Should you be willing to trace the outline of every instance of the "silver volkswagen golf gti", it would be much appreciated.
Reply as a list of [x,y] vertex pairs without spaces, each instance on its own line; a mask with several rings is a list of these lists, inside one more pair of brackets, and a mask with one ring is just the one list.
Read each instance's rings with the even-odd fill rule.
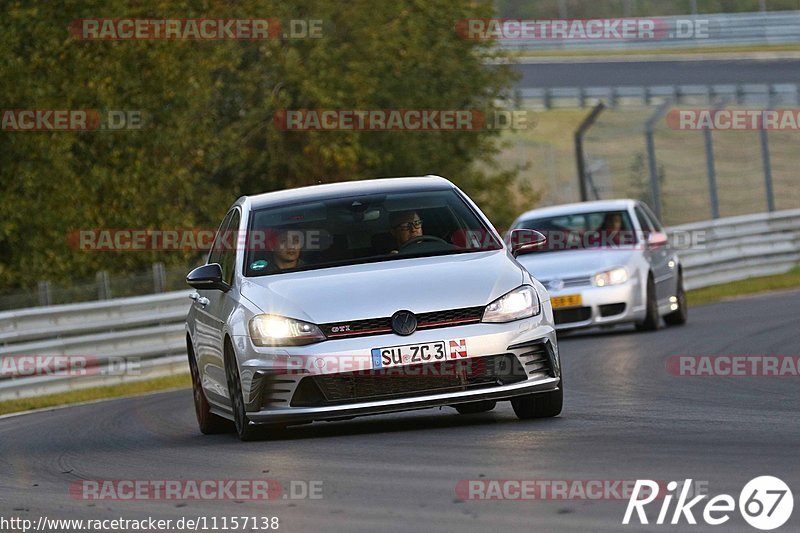
[[561,413],[563,393],[560,361],[548,292],[514,258],[543,244],[543,235],[531,230],[517,230],[504,242],[486,217],[464,193],[443,177],[429,176],[320,185],[240,198],[229,210],[220,227],[207,260],[187,276],[187,282],[196,289],[186,323],[186,338],[198,423],[203,434],[224,431],[231,420],[243,441],[265,435],[271,427],[449,405],[462,414],[492,410],[497,400],[509,400],[519,418],[551,417]]

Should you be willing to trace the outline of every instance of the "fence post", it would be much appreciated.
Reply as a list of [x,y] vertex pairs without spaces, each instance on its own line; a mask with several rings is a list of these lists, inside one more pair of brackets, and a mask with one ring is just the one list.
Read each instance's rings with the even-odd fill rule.
[[163,263],[160,262],[152,264],[153,278],[154,293],[161,293],[165,292],[166,288],[166,276],[165,267]]
[[654,126],[657,121],[660,120],[671,106],[673,102],[673,98],[669,98],[660,105],[647,121],[645,127],[645,133],[651,189],[652,206],[658,219],[662,219],[661,209],[660,186],[657,168],[656,155],[654,141]]
[[52,305],[52,295],[50,283],[49,281],[38,281],[38,288],[39,306],[47,306]]
[[[704,131],[704,136],[706,156],[709,193],[710,198],[712,219],[716,219],[720,218],[719,202],[718,195],[715,164],[713,150],[713,143],[711,129],[705,126]],[[713,107],[712,112],[718,111],[726,105],[725,101],[717,104]]]
[[98,289],[98,299],[103,300],[109,299],[112,297],[109,274],[105,271],[101,271],[96,274],[96,278]]
[[588,194],[586,180],[585,157],[583,149],[583,135],[591,126],[596,120],[599,115],[605,108],[604,102],[599,102],[593,109],[580,125],[574,134],[575,150],[581,201],[588,201]]
[[[773,185],[771,169],[771,162],[769,148],[768,131],[766,125],[766,119],[765,112],[762,112],[761,121],[759,132],[761,144],[762,160],[764,175],[768,212],[775,212],[775,207]],[[769,111],[772,107],[772,99],[770,94],[769,102],[766,111]]]

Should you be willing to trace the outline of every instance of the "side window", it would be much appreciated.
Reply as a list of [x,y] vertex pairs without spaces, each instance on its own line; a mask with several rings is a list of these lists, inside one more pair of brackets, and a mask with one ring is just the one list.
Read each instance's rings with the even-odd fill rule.
[[654,214],[647,204],[643,204],[642,207],[644,212],[648,218],[651,222],[654,229],[659,232],[666,232],[663,226]]
[[240,215],[238,210],[234,210],[231,217],[225,232],[226,234],[225,244],[222,248],[219,262],[222,268],[222,275],[223,279],[228,285],[232,285],[235,268],[235,263],[238,244],[238,233],[240,222]]
[[233,215],[234,211],[230,211],[225,217],[219,227],[214,240],[208,257],[207,264],[217,263],[221,263],[221,255],[225,248],[226,231],[230,223],[230,220]]
[[647,235],[653,231],[653,227],[649,219],[641,208],[637,205],[635,208],[635,213],[640,226],[643,232]]

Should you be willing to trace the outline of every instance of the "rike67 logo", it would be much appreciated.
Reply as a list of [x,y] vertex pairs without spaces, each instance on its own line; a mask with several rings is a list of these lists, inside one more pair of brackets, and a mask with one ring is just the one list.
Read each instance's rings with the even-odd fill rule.
[[[663,499],[655,524],[660,525],[668,524],[677,525],[684,520],[691,525],[697,525],[696,512],[708,525],[721,525],[727,523],[737,506],[733,495],[722,494],[712,497],[704,505],[699,505],[708,495],[698,495],[689,500],[689,492],[693,480],[689,479],[683,484],[679,495],[677,490],[679,485],[675,480],[666,484],[666,494],[661,494],[659,490],[660,486],[655,480],[637,480],[629,500],[622,523],[628,525],[635,514],[640,524],[650,524],[644,507],[658,499]],[[785,524],[790,518],[793,508],[793,497],[790,488],[781,479],[771,476],[760,476],[749,481],[740,492],[738,500],[738,509],[745,521],[753,527],[762,530],[773,530]],[[676,495],[677,501],[669,519],[672,502]]]

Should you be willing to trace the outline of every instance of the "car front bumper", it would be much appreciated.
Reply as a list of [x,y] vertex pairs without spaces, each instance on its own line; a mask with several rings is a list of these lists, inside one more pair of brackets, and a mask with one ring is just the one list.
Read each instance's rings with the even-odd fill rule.
[[633,278],[622,284],[603,287],[592,286],[568,288],[556,291],[550,290],[551,300],[565,296],[581,295],[581,305],[573,307],[554,307],[554,317],[557,330],[618,324],[639,321],[643,319],[646,313],[646,309],[642,300],[640,284],[637,278]]
[[[418,409],[484,400],[501,400],[521,395],[559,390],[561,371],[555,329],[539,316],[505,324],[475,324],[418,331],[407,337],[389,334],[331,340],[303,347],[283,348],[255,347],[246,338],[246,343],[234,342],[247,348],[239,357],[242,385],[248,418],[255,423],[298,423]],[[410,372],[425,366],[430,370],[432,365],[409,365],[387,369],[373,369],[371,353],[372,349],[433,342],[453,342],[466,348],[467,356],[450,358],[431,374]],[[298,401],[307,389],[318,384],[319,394],[314,392],[315,401]],[[336,383],[338,396],[332,399],[324,383]],[[502,362],[503,372],[492,374],[491,366]],[[352,390],[352,396],[342,397],[340,392]],[[358,389],[371,391],[365,395],[355,394]]]

